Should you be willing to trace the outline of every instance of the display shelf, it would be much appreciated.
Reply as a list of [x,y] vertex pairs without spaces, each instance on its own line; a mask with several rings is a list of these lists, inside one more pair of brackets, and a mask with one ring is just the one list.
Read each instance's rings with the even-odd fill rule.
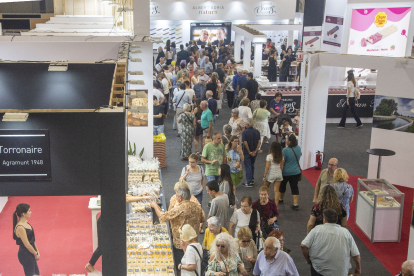
[[399,242],[401,237],[401,230],[404,199],[404,194],[402,193],[391,184],[383,179],[358,179],[358,184],[356,208],[355,223],[372,242]]

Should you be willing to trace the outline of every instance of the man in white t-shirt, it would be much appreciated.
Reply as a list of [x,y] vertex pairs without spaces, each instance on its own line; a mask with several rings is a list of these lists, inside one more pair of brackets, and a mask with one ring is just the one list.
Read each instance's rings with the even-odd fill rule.
[[190,83],[189,81],[185,81],[186,88],[185,92],[189,94],[192,101],[194,101],[196,99],[195,96],[195,92],[192,88],[191,90]]
[[250,219],[253,212],[256,212],[257,222],[256,228],[254,232],[259,231],[260,231],[260,215],[258,211],[252,208],[252,198],[249,196],[244,196],[241,200],[241,208],[234,211],[232,216],[230,220],[229,229],[229,233],[234,236],[233,237],[237,238],[238,231],[243,227],[249,227]]

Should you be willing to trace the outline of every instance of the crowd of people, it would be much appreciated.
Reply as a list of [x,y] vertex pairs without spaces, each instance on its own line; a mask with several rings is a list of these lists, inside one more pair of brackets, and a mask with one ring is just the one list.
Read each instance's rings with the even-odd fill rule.
[[[299,211],[299,183],[302,176],[299,161],[302,155],[298,141],[300,109],[292,119],[287,115],[283,95],[278,92],[270,103],[262,99],[259,86],[251,73],[236,64],[234,60],[234,45],[202,45],[198,47],[196,41],[191,41],[186,48],[182,45],[176,54],[171,55],[173,60],[167,65],[162,56],[154,68],[154,90],[158,89],[162,93],[172,93],[171,102],[164,102],[175,110],[173,129],[178,129],[177,135],[181,140],[180,157],[189,163],[183,168],[173,196],[169,210],[163,213],[155,203],[153,206],[162,222],[171,221],[176,269],[185,275],[210,276],[239,275],[298,275],[294,260],[289,256],[290,250],[284,246],[284,234],[278,225],[278,204],[283,204],[288,182],[293,198],[292,210]],[[316,186],[311,213],[307,226],[307,235],[300,244],[305,259],[311,266],[311,275],[348,275],[351,258],[355,261],[354,275],[361,275],[360,255],[354,240],[346,227],[354,192],[345,170],[338,167],[338,159],[331,158],[326,169],[322,170]],[[295,53],[301,46],[296,40],[294,47],[282,45],[280,54],[281,64],[277,64],[278,54],[274,44],[269,40],[263,47],[263,59],[269,67],[269,81],[276,81],[277,65],[279,69],[279,81],[287,81],[290,63],[295,60]],[[270,142],[272,135],[276,138],[265,155],[266,164],[263,177],[255,177],[255,161],[263,153],[262,145]],[[260,187],[257,201],[250,196],[243,196],[238,204],[235,199],[238,184],[250,189],[259,183]],[[216,121],[225,102],[232,113],[222,131],[214,128]],[[204,189],[209,195],[208,214],[204,214],[201,207]],[[198,234],[205,234],[202,245],[198,243]],[[273,193],[269,192],[273,183]],[[162,85],[170,87],[163,90]],[[165,108],[165,116],[169,108]]]

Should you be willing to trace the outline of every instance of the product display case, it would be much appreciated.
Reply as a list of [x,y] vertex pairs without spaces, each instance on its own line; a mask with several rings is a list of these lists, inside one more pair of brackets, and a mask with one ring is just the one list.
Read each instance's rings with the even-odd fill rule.
[[391,184],[383,179],[358,179],[358,185],[357,190],[355,223],[365,234],[372,242],[400,242],[404,199],[404,194],[402,193]]

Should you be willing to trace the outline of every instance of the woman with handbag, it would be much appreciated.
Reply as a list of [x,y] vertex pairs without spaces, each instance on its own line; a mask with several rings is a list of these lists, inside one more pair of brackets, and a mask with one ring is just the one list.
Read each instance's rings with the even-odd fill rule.
[[279,190],[280,194],[279,199],[279,204],[283,203],[284,193],[285,195],[286,189],[287,184],[289,181],[293,197],[293,202],[292,209],[299,212],[299,207],[298,203],[299,197],[299,192],[298,183],[301,179],[302,175],[302,171],[300,167],[299,160],[302,155],[301,149],[298,143],[297,138],[294,134],[290,134],[286,141],[286,147],[282,151],[284,159],[285,160],[282,173],[283,177]]
[[[277,137],[278,132],[273,131],[274,124],[277,124],[277,120],[278,116],[282,114],[286,114],[286,107],[283,100],[282,99],[282,93],[278,92],[275,94],[275,98],[271,101],[269,110],[270,112],[270,116],[268,120],[271,134],[277,135],[276,136],[276,141],[278,141],[278,135]],[[275,128],[278,129],[278,127]]]
[[190,104],[186,103],[183,107],[184,112],[180,114],[178,119],[177,122],[182,124],[180,137],[181,139],[181,150],[180,155],[184,160],[188,160],[188,157],[191,155],[192,151],[192,143],[194,139],[194,136],[196,128],[196,124],[195,115],[191,112],[192,108]]
[[276,222],[279,215],[276,203],[273,200],[269,199],[270,191],[268,187],[262,186],[259,190],[259,195],[260,199],[252,203],[252,207],[259,212],[260,216],[261,224],[261,230],[265,239],[269,233],[274,230],[278,230],[279,228]]
[[348,80],[347,87],[347,96],[346,105],[344,106],[344,110],[342,118],[338,126],[338,128],[345,128],[345,125],[347,116],[347,112],[349,107],[351,108],[351,112],[353,115],[356,122],[357,123],[356,128],[362,127],[363,125],[355,109],[356,97],[359,90],[358,84],[354,76],[354,75],[353,71],[348,71],[348,75],[347,80]]

